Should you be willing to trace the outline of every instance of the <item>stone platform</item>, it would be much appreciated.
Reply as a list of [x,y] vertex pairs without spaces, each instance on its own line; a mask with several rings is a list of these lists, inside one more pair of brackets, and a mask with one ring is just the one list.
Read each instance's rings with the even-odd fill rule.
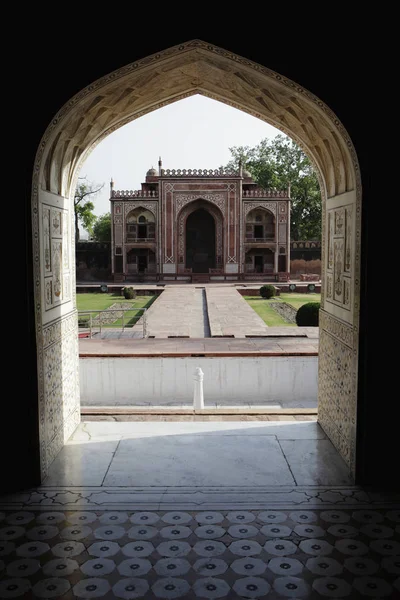
[[128,334],[124,336],[120,330],[109,331],[106,338],[95,337],[91,339],[87,338],[79,340],[79,357],[106,356],[128,356],[143,357],[166,356],[173,357],[202,356],[206,357],[219,356],[314,356],[318,356],[319,329],[315,327],[270,327],[265,337],[240,339],[224,338],[170,339],[136,339]]

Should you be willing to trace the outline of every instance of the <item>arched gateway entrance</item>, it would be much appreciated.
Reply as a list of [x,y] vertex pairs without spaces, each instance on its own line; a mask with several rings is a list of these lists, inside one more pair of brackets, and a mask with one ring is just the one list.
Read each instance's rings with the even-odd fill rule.
[[186,268],[191,269],[193,273],[208,273],[210,269],[215,268],[216,259],[215,246],[215,222],[213,217],[205,208],[198,208],[189,215],[186,221]]
[[[61,108],[44,133],[36,157],[32,189],[32,210],[39,410],[38,423],[40,445],[40,472],[42,479],[56,455],[80,421],[77,324],[75,295],[73,197],[79,170],[92,148],[111,132],[134,119],[168,104],[194,94],[202,94],[243,110],[285,132],[299,144],[312,160],[318,172],[323,198],[323,275],[319,359],[319,422],[354,474],[360,457],[356,455],[359,329],[361,215],[361,185],[356,154],[351,140],[339,120],[323,102],[298,84],[263,66],[199,40],[195,40],[168,49],[126,66],[103,77],[82,90]],[[228,248],[228,260],[234,265],[238,258],[233,249]],[[176,256],[160,257],[166,262],[176,263]]]

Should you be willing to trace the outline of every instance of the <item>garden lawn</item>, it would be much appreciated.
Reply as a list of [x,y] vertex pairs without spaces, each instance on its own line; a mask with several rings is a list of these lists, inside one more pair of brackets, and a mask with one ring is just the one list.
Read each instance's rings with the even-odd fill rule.
[[273,327],[290,326],[292,327],[297,325],[286,321],[276,312],[270,304],[273,302],[285,302],[297,309],[304,304],[310,302],[320,302],[321,298],[321,294],[313,293],[302,294],[288,293],[281,293],[280,296],[276,296],[268,300],[261,297],[253,296],[242,296],[264,321],[267,326]]
[[[149,308],[150,306],[157,297],[157,295],[150,295],[146,296],[142,295],[138,296],[134,299],[125,299],[123,295],[109,293],[94,292],[90,293],[76,293],[77,303],[77,308],[78,312],[85,311],[100,311],[109,308],[116,303],[131,304],[133,308]],[[124,316],[124,326],[131,326],[135,324],[143,314],[143,311],[127,311]],[[103,324],[104,327],[118,327],[122,325],[122,318],[116,320],[110,325]],[[79,316],[89,320],[89,314]],[[91,313],[93,318],[99,314],[99,312]]]
[[243,296],[248,303],[262,319],[263,319],[267,326],[275,327],[288,326],[293,326],[293,324],[286,321],[276,312],[270,304],[272,300],[267,300],[260,297],[248,296]]
[[321,293],[281,293],[279,297],[275,298],[281,300],[292,306],[297,309],[301,307],[303,304],[311,302],[321,302]]

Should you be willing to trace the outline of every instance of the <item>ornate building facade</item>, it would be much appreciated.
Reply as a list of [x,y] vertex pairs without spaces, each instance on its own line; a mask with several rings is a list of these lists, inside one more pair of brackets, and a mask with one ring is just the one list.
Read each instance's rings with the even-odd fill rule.
[[110,186],[110,194],[112,225],[112,272],[115,281],[146,281],[171,280],[193,282],[249,280],[288,280],[290,266],[290,191],[265,190],[258,187],[249,173],[240,166],[237,173],[227,174],[219,170],[163,170],[160,158],[157,170],[153,168],[148,171],[139,191],[116,191],[112,180]]

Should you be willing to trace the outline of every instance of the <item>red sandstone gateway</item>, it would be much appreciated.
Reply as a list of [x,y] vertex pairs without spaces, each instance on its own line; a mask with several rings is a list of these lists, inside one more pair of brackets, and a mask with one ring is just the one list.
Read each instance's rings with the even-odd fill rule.
[[290,254],[290,191],[265,190],[258,187],[249,173],[240,166],[238,172],[226,173],[222,170],[182,169],[163,169],[160,158],[157,170],[150,168],[140,190],[115,190],[112,179],[110,184],[112,227],[112,272],[115,282],[132,281],[173,281],[192,282],[260,280],[287,281],[289,276]]

